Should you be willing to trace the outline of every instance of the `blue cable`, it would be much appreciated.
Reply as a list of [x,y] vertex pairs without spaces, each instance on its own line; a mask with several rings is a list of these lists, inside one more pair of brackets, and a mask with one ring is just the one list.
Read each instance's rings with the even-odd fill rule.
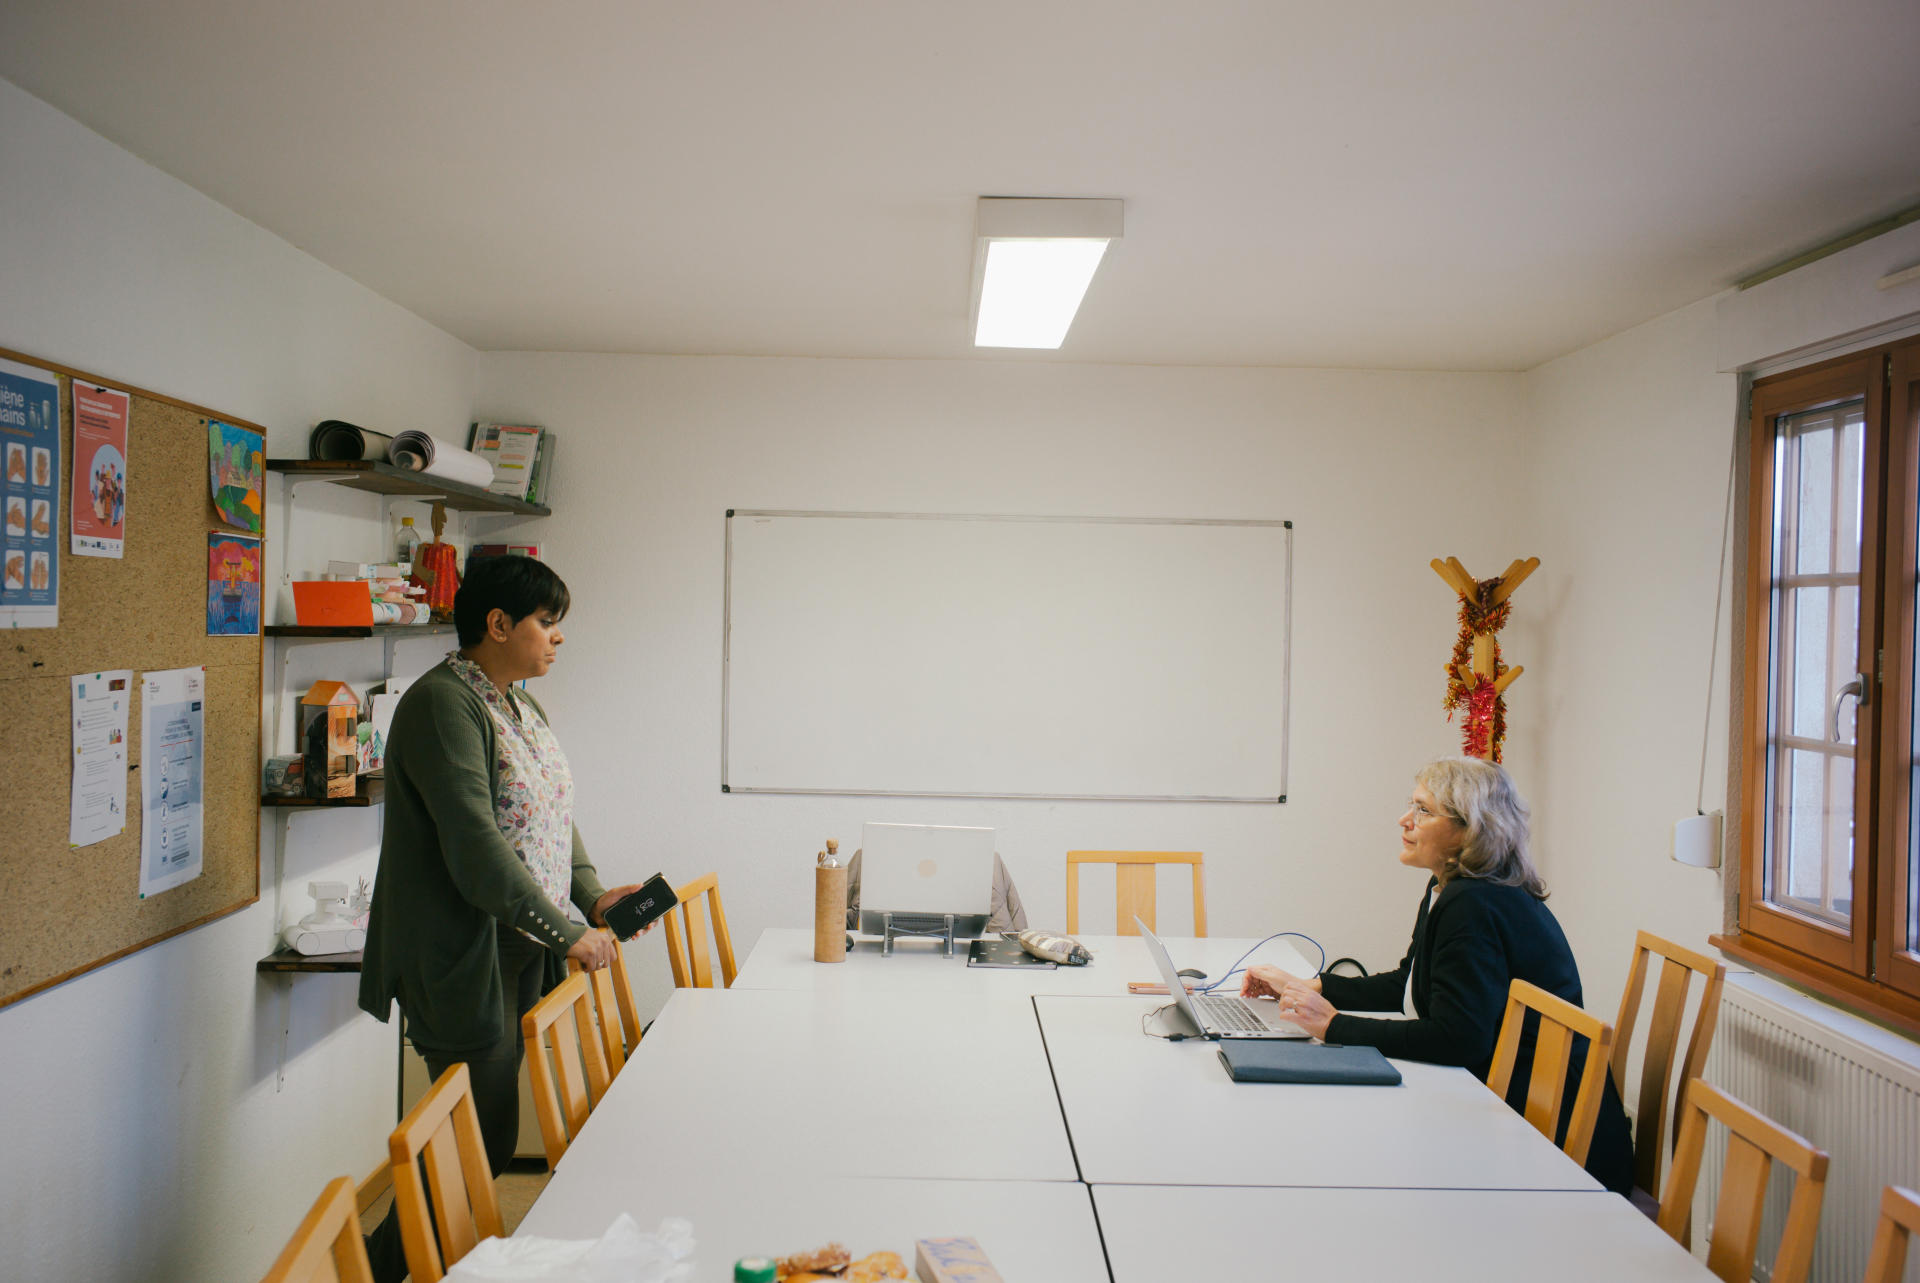
[[1192,990],[1197,993],[1209,993],[1245,969],[1240,965],[1263,945],[1274,940],[1291,936],[1305,940],[1319,952],[1319,963],[1313,975],[1318,976],[1325,970],[1327,958],[1325,948],[1311,937],[1299,932],[1283,931],[1266,937],[1244,952],[1228,971],[1217,980]]

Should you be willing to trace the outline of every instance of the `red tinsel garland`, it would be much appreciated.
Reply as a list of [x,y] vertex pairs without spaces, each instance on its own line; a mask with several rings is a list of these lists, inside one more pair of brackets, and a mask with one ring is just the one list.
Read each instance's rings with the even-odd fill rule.
[[1510,619],[1511,601],[1490,604],[1489,597],[1502,580],[1495,578],[1477,582],[1473,599],[1462,595],[1459,613],[1460,632],[1446,669],[1447,685],[1443,706],[1451,722],[1453,713],[1465,705],[1467,714],[1463,728],[1463,751],[1467,756],[1487,758],[1500,763],[1506,727],[1504,695],[1494,694],[1490,680],[1478,680],[1472,688],[1459,676],[1459,670],[1470,666],[1474,636],[1479,633],[1488,634],[1492,641],[1493,678],[1505,673],[1507,667],[1501,660],[1497,634]]

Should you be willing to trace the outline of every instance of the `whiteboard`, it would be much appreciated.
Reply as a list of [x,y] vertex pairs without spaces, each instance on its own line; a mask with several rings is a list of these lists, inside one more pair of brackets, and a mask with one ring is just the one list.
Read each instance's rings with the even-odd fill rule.
[[723,791],[1283,803],[1287,792],[1291,522],[738,510],[727,514],[721,780]]

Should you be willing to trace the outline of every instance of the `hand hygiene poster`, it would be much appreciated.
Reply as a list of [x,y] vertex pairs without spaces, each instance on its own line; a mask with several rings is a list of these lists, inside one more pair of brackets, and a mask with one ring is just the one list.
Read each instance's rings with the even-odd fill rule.
[[55,533],[60,527],[58,512],[60,465],[59,387],[57,378],[46,371],[0,359],[0,501],[4,506],[4,526],[0,528],[0,628],[52,628],[58,626],[58,560]]
[[141,775],[143,814],[139,892],[142,899],[199,877],[202,870],[205,671],[204,667],[144,673],[142,680],[142,746]]
[[76,556],[122,558],[128,481],[127,446],[130,394],[77,381],[73,382],[74,459],[71,500],[71,552]]

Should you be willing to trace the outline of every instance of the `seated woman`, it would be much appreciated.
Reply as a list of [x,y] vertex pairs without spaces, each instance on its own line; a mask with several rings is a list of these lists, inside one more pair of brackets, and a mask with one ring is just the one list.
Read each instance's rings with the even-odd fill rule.
[[[1421,769],[1401,827],[1400,862],[1430,874],[1417,914],[1409,951],[1396,970],[1371,976],[1300,978],[1268,965],[1249,968],[1242,995],[1278,997],[1282,1016],[1329,1043],[1375,1046],[1388,1056],[1466,1067],[1483,1081],[1488,1077],[1511,980],[1524,979],[1578,1006],[1582,1001],[1581,981],[1565,935],[1544,902],[1547,888],[1527,856],[1529,810],[1503,767],[1478,759],[1450,757]],[[1626,1195],[1632,1186],[1631,1137],[1619,1097],[1609,1075],[1586,1167],[1609,1190]],[[1516,1110],[1523,1109],[1533,1057],[1536,1017],[1524,1031],[1507,1099]],[[1566,1127],[1586,1048],[1576,1046],[1559,1128]],[[1353,1011],[1399,1012],[1407,1019],[1367,1019]]]

